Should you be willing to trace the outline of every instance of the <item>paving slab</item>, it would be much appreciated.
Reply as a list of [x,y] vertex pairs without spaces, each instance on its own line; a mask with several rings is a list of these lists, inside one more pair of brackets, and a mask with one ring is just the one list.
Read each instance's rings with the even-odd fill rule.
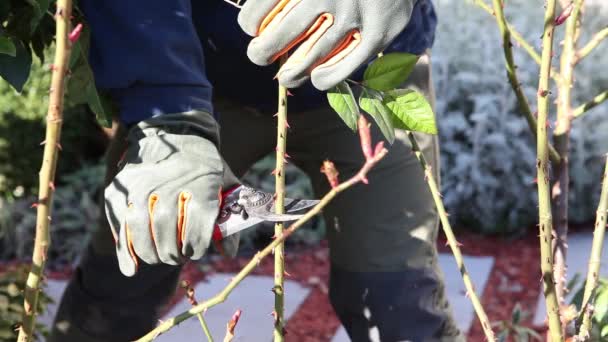
[[[274,308],[274,296],[271,290],[273,286],[273,277],[252,275],[244,279],[225,302],[209,310],[205,318],[215,340],[223,340],[226,324],[238,308],[243,310],[234,341],[272,341],[273,320],[271,313]],[[159,337],[155,341],[166,342],[205,340],[199,321],[194,318],[184,322],[178,327]],[[195,285],[195,292],[197,299],[202,300],[218,293],[227,285],[234,275],[230,274],[215,274],[208,277],[206,282],[200,282]],[[310,290],[293,281],[285,280],[285,315],[287,319],[293,314],[308,295]],[[47,293],[54,299],[55,303],[49,305],[49,309],[44,315],[40,316],[39,321],[47,326],[51,325],[61,296],[67,285],[67,281],[49,280],[46,289]],[[174,306],[164,319],[172,317],[191,308],[188,300],[184,299]]]
[[[273,319],[271,314],[274,309],[274,296],[271,290],[274,285],[272,277],[254,275],[244,279],[225,302],[209,310],[205,316],[206,320],[215,340],[223,340],[227,323],[237,309],[242,309],[243,312],[237,328],[234,341],[272,341]],[[156,341],[163,342],[205,340],[198,319],[190,319],[178,327],[159,337]],[[285,315],[287,319],[293,314],[311,291],[295,282],[285,280]],[[195,288],[197,299],[205,298],[205,294],[212,295],[221,291],[234,275],[231,274],[217,274],[208,278],[209,282],[205,283],[198,283]],[[166,317],[172,317],[187,310],[192,306],[184,299],[175,306]]]
[[[566,298],[568,304],[580,286],[584,286],[584,282],[587,272],[588,260],[592,245],[593,235],[591,232],[582,233],[570,234],[568,238],[568,253],[567,257],[568,269],[567,279],[570,280],[578,273],[580,274],[579,282]],[[545,324],[546,310],[544,298],[541,289],[533,322],[534,325],[541,326]],[[608,277],[608,264],[604,262],[600,264],[600,276],[604,277]],[[608,248],[604,247],[602,252],[601,260],[608,260]],[[603,243],[605,247],[608,242],[608,236]],[[540,267],[538,277],[540,278]],[[538,285],[542,288],[542,284]]]
[[[439,254],[439,264],[444,274],[446,285],[446,294],[452,308],[457,325],[463,331],[468,331],[475,318],[475,314],[474,309],[470,301],[466,296],[466,291],[461,276],[454,259],[451,254]],[[486,285],[495,260],[491,257],[478,257],[464,256],[464,261],[479,295],[481,295]],[[331,341],[334,342],[346,342],[350,341],[346,332],[342,326]]]

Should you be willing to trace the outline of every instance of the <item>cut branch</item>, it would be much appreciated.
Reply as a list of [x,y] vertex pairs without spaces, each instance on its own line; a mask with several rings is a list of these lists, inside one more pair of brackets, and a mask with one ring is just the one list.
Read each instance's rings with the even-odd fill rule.
[[57,9],[55,14],[56,28],[54,65],[52,69],[51,88],[47,117],[47,123],[42,166],[39,175],[39,190],[37,208],[36,230],[31,270],[28,276],[24,293],[24,308],[23,321],[19,331],[18,342],[25,342],[33,341],[35,332],[35,326],[39,295],[48,251],[50,247],[51,239],[49,231],[52,209],[52,202],[54,190],[54,182],[61,134],[63,105],[66,80],[71,50],[71,43],[68,37],[71,29],[70,21],[72,9],[72,0],[58,0],[56,5]]
[[457,264],[467,291],[467,295],[473,304],[474,309],[483,329],[487,341],[495,341],[494,333],[490,322],[478,296],[475,291],[474,285],[464,263],[463,257],[457,240],[449,222],[448,215],[443,204],[438,184],[435,180],[431,166],[427,162],[421,149],[413,133],[408,130],[407,134],[413,150],[424,172],[425,178],[430,190],[438,212],[443,230],[447,238],[447,240]]
[[[270,254],[278,245],[282,243],[292,234],[303,225],[315,216],[319,214],[338,194],[356,184],[367,181],[367,174],[388,152],[380,143],[376,146],[375,153],[371,158],[367,158],[365,163],[356,175],[334,188],[326,194],[316,206],[282,232],[282,234],[275,237],[275,240],[254,256],[241,270],[220,293],[208,300],[170,319],[163,322],[158,326],[137,341],[150,341],[184,321],[207,309],[225,301],[237,285],[239,285],[245,277],[251,273],[264,258]],[[359,130],[364,129],[364,126],[370,128],[366,125],[360,125]]]
[[580,330],[578,335],[581,341],[587,341],[591,327],[592,310],[587,309],[592,299],[592,295],[597,287],[600,268],[603,245],[607,221],[608,209],[608,156],[607,154],[604,176],[603,174],[602,186],[595,224],[593,242],[588,264],[588,272],[586,280],[581,310],[582,317],[581,318],[582,322]]
[[[287,118],[287,89],[279,84],[277,122],[277,136],[276,157],[275,180],[275,190],[276,196],[275,209],[277,214],[284,214],[286,150],[287,130],[288,125]],[[274,285],[273,290],[275,299],[274,306],[274,330],[273,334],[275,342],[280,342],[284,341],[284,276],[285,272],[284,251],[284,244],[280,243],[274,250]],[[283,232],[284,227],[282,223],[276,223],[274,232],[275,237],[280,236]],[[281,63],[285,62],[283,57]]]
[[580,49],[576,54],[576,59],[575,63],[577,63],[591,53],[602,41],[608,37],[608,27],[606,27],[596,33],[587,44]]
[[[521,110],[525,117],[529,127],[535,136],[536,135],[537,129],[537,121],[532,111],[529,103],[522,89],[516,73],[516,66],[514,60],[511,41],[511,33],[506,20],[503,9],[503,5],[501,0],[493,0],[494,13],[502,38],[506,69],[510,85],[514,91]],[[556,150],[551,146],[549,146],[550,157],[553,163],[559,164],[560,160],[560,157]],[[483,8],[488,7],[481,0],[475,1]],[[544,125],[545,121],[539,120]]]
[[581,105],[573,110],[572,112],[572,116],[576,118],[581,116],[588,111],[607,100],[608,98],[608,90],[606,90],[595,96],[592,100],[586,103]]
[[542,46],[541,65],[539,77],[539,84],[537,94],[538,112],[537,139],[537,177],[539,212],[539,219],[542,281],[549,323],[549,333],[551,342],[564,342],[558,300],[554,281],[552,243],[552,232],[553,228],[551,207],[550,186],[548,130],[546,123],[548,119],[549,103],[549,78],[553,49],[553,41],[556,0],[547,0],[544,18],[544,26],[542,40]]

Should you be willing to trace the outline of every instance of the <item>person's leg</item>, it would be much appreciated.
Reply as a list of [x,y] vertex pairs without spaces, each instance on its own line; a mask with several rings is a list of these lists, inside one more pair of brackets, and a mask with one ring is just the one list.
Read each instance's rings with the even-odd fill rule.
[[[395,143],[389,147],[389,153],[369,174],[369,185],[359,184],[339,195],[323,212],[327,224],[331,261],[330,300],[337,314],[353,341],[459,341],[463,339],[451,316],[451,310],[445,298],[443,280],[437,264],[436,240],[438,221],[436,210],[419,164],[412,152],[404,131],[398,131]],[[329,159],[335,163],[342,180],[346,180],[357,172],[364,162],[357,133],[351,132],[330,108],[291,115],[292,135],[288,144],[290,156],[310,175],[316,193],[320,196],[330,190],[327,181],[319,171],[322,160]],[[411,86],[415,86],[433,100],[428,58],[423,57],[410,78]],[[438,147],[436,137],[418,134],[418,139],[427,158],[432,162],[438,176]],[[373,128],[373,140],[377,142],[382,138],[378,128]]]

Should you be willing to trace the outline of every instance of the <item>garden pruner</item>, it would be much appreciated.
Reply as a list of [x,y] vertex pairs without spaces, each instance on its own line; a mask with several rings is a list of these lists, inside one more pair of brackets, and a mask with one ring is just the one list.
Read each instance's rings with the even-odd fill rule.
[[274,195],[245,186],[241,185],[222,193],[220,210],[213,235],[213,240],[218,241],[243,230],[265,221],[270,222],[284,222],[297,220],[305,214],[303,211],[319,203],[319,200],[303,200],[286,198],[284,202],[285,214],[275,214],[275,200]]

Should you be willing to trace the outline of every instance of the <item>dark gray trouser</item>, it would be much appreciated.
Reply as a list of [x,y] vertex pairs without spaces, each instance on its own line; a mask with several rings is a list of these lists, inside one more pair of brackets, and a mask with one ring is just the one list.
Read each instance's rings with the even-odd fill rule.
[[[442,276],[437,266],[437,252],[435,246],[438,223],[436,211],[419,165],[403,132],[398,132],[396,141],[387,156],[369,175],[370,185],[358,185],[337,197],[323,212],[328,228],[331,262],[330,300],[352,341],[464,341],[463,337],[455,326],[445,297]],[[167,302],[178,279],[179,268],[167,266],[150,266],[138,272],[135,278],[125,278],[119,273],[115,259],[113,243],[107,225],[103,224],[64,295],[54,329],[55,341],[125,341],[138,337],[155,326],[159,309]],[[327,182],[319,170],[322,160],[329,159],[335,163],[343,180],[354,174],[363,162],[357,135],[350,131],[329,107],[317,110],[290,114],[290,129],[288,137],[288,152],[293,162],[305,171],[311,179],[316,195],[320,196],[329,190]],[[214,103],[222,118],[222,154],[236,175],[241,176],[258,160],[273,150],[275,145],[275,121],[271,113],[263,113],[234,105],[221,98]],[[414,70],[409,82],[434,100],[428,59],[425,55]],[[417,135],[423,149],[438,175],[438,147],[436,137]],[[372,130],[374,141],[382,139],[376,128]]]

